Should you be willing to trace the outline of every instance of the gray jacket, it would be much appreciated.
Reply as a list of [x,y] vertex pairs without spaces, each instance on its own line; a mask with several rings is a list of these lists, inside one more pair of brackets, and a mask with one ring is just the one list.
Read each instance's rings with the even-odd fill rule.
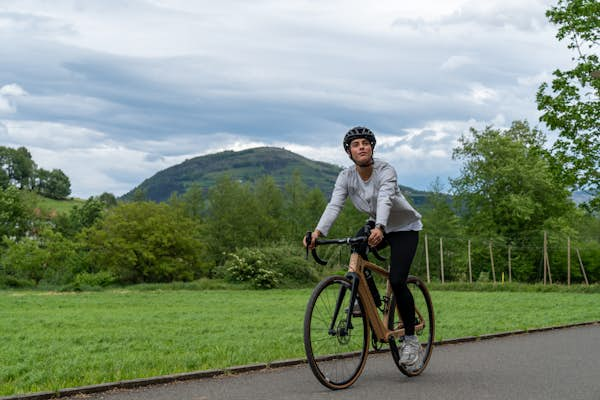
[[331,199],[323,213],[316,228],[324,235],[328,233],[330,228],[344,206],[345,200],[349,197],[356,208],[368,214],[369,219],[385,226],[387,232],[398,231],[407,226],[420,221],[421,215],[409,204],[400,191],[397,182],[397,177],[395,169],[385,161],[374,159],[373,173],[370,179],[374,179],[375,188],[373,197],[369,199],[361,197],[361,192],[359,188],[359,180],[361,179],[354,165],[341,171],[337,178]]

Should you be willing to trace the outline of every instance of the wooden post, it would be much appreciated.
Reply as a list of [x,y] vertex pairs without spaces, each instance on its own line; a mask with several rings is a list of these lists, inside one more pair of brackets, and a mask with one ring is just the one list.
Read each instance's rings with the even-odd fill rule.
[[469,277],[469,281],[472,285],[472,273],[471,254],[471,240],[468,240],[468,265]]
[[571,284],[571,248],[570,237],[568,237],[567,244],[567,281],[569,287]]
[[430,283],[430,271],[429,262],[428,243],[428,237],[426,233],[425,238],[425,251],[426,265],[427,283]]
[[494,284],[496,283],[496,279],[494,263],[493,252],[492,245],[492,241],[490,241],[489,244],[490,256],[492,272],[493,280]]
[[444,272],[443,253],[443,240],[444,239],[440,238],[440,259],[441,277],[441,281],[443,285],[445,281],[444,276]]
[[550,284],[552,285],[552,279],[550,266],[548,253],[547,240],[547,232],[545,230],[545,241],[546,245],[545,248],[546,256],[545,254],[546,265],[549,283]]
[[543,284],[546,285],[547,277],[547,234],[545,230],[544,232],[543,251]]
[[512,281],[512,277],[511,260],[511,245],[508,245],[508,267],[509,283],[513,282]]
[[585,283],[589,286],[589,284],[585,271],[584,266],[581,259],[579,251],[579,249],[576,249],[576,251],[580,265],[581,270],[584,278]]

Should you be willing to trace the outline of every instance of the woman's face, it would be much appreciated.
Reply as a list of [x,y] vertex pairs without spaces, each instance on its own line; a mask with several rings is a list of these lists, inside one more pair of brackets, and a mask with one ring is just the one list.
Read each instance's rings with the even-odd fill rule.
[[350,150],[352,158],[357,164],[362,165],[366,165],[371,162],[372,154],[372,148],[371,144],[368,139],[363,138],[359,138],[354,140],[350,144]]

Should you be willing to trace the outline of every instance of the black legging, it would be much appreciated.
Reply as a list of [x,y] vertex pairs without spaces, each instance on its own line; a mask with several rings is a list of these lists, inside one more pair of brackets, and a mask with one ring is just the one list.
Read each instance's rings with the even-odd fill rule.
[[376,248],[381,249],[389,245],[391,250],[390,259],[390,274],[389,278],[392,289],[397,301],[398,307],[404,326],[406,335],[414,335],[415,309],[413,296],[407,286],[406,282],[412,262],[416,252],[418,243],[418,231],[397,231],[384,234],[384,241]]
[[404,324],[406,335],[414,335],[415,315],[415,309],[413,296],[407,286],[406,282],[413,259],[415,255],[418,243],[418,231],[400,231],[385,233],[385,238],[390,246],[390,275],[389,279],[394,294],[397,300],[398,307]]

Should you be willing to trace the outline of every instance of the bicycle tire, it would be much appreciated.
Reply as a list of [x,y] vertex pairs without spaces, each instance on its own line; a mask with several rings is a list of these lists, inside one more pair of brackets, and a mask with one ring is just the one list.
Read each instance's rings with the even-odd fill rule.
[[[304,322],[304,342],[308,363],[313,373],[319,382],[330,389],[335,390],[347,388],[353,384],[363,371],[367,359],[370,336],[370,327],[364,312],[362,301],[358,297],[358,301],[361,311],[360,316],[354,316],[351,321],[353,329],[344,336],[342,328],[346,326],[347,310],[350,305],[350,295],[351,281],[345,277],[337,276],[331,276],[321,281],[314,290],[307,305]],[[337,300],[341,290],[345,293],[339,314],[334,324],[334,332],[329,331]]]
[[[420,356],[416,365],[410,366],[404,366],[399,361],[398,349],[394,342],[390,343],[391,352],[396,365],[404,375],[411,377],[421,374],[427,366],[432,354],[435,331],[435,319],[432,301],[428,290],[424,283],[418,278],[410,275],[407,279],[407,285],[413,296],[415,303],[415,308],[419,310],[420,316],[417,312],[415,316],[416,321],[415,325],[419,325],[422,321],[425,327],[415,330],[415,334],[419,339],[421,346]],[[396,324],[401,321],[400,315],[397,307],[395,296],[392,296],[390,303],[390,310],[393,310],[393,316],[389,320],[389,329],[395,329]],[[419,319],[422,317],[423,321]]]

